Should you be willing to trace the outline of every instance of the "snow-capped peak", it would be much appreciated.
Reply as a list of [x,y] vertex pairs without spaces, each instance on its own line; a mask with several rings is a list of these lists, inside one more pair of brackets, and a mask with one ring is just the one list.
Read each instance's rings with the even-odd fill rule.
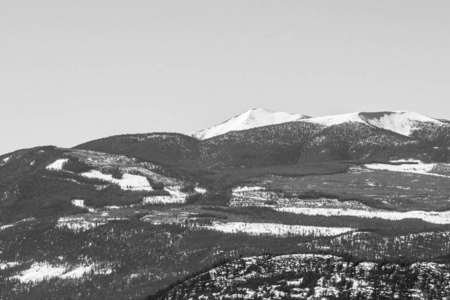
[[385,111],[383,112],[361,112],[312,118],[301,121],[319,124],[325,126],[331,126],[350,122],[367,124],[379,128],[392,131],[402,135],[409,136],[413,133],[414,130],[420,128],[421,125],[426,123],[441,126],[447,126],[447,124],[438,120],[427,117],[413,112],[403,111]]
[[231,131],[239,131],[259,127],[301,120],[309,117],[299,114],[291,114],[283,112],[275,112],[261,108],[258,108],[249,110],[226,121],[218,125],[190,134],[190,135],[199,139],[205,139],[224,134]]

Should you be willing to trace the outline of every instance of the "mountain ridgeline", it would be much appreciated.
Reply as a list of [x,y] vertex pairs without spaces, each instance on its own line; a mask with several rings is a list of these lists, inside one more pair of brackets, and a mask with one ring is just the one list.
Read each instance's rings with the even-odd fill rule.
[[[414,119],[415,114],[411,113],[406,117],[401,113],[380,112],[352,114],[333,117],[303,119],[295,121],[241,130],[237,127],[229,126],[235,130],[203,140],[190,136],[174,133],[135,134],[114,136],[92,141],[76,146],[77,149],[90,150],[134,157],[147,161],[174,166],[202,168],[227,168],[260,167],[301,164],[315,162],[339,161],[346,160],[358,161],[362,160],[366,161],[413,158],[429,161],[449,162],[450,158],[450,134],[448,123],[422,117]],[[386,120],[388,114],[396,116]]]

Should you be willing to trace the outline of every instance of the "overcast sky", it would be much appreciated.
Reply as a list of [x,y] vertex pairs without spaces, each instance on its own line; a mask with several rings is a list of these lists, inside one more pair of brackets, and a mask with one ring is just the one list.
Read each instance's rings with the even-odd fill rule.
[[225,0],[221,1],[79,0],[0,0],[0,139],[0,154],[22,148],[49,144],[68,147],[90,140],[115,134],[164,131],[188,133],[219,123],[250,108],[261,107],[273,110],[317,116],[358,111],[409,110],[433,117],[450,119],[450,0],[324,1],[265,1]]

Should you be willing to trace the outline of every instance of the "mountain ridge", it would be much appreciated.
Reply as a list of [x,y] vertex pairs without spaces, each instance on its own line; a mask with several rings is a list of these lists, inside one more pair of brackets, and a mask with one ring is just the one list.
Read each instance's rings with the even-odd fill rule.
[[[322,161],[365,159],[369,158],[389,160],[390,155],[406,159],[411,158],[428,160],[449,160],[450,137],[449,124],[414,113],[402,111],[395,112],[366,112],[311,118],[226,132],[209,138],[201,139],[177,133],[161,133],[114,136],[92,141],[76,146],[76,148],[131,156],[153,162],[188,167],[204,168],[243,167],[260,167]],[[242,120],[247,120],[248,114]],[[254,112],[259,110],[249,110]]]
[[411,136],[417,128],[421,127],[422,123],[438,127],[448,126],[450,121],[431,118],[417,113],[404,110],[390,111],[358,112],[316,117],[311,117],[301,114],[292,114],[281,112],[276,112],[261,108],[254,108],[231,118],[217,125],[188,134],[200,140],[204,140],[228,133],[232,131],[239,131],[291,122],[304,122],[313,123],[325,126],[332,126],[348,122],[363,123],[379,128],[392,131],[405,136]]

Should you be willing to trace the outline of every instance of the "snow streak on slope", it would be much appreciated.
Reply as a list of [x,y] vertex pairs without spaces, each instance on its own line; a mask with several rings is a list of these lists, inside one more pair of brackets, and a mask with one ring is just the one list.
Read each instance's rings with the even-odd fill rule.
[[416,211],[400,212],[383,210],[379,209],[365,210],[335,208],[313,208],[291,207],[280,207],[275,209],[277,211],[316,216],[352,216],[360,218],[377,218],[396,221],[406,219],[420,219],[426,222],[437,224],[450,224],[450,212],[446,211],[442,212],[430,211],[431,212],[421,211]]
[[191,136],[201,139],[205,139],[224,134],[231,131],[239,131],[259,127],[301,120],[309,117],[299,114],[291,114],[283,112],[275,112],[260,108],[252,109],[230,119],[221,124],[191,134]]
[[298,235],[302,236],[306,235],[333,236],[348,232],[353,230],[352,228],[338,227],[319,227],[313,226],[291,225],[287,225],[275,223],[255,223],[233,222],[221,223],[223,222],[215,222],[210,226],[204,226],[206,228],[227,233],[244,233],[257,236],[262,235],[284,236],[291,235]]
[[76,265],[71,267],[67,265],[57,264],[59,265],[52,265],[47,262],[37,262],[33,263],[29,269],[22,271],[17,275],[11,278],[17,279],[22,282],[38,282],[47,279],[58,277],[63,279],[74,278],[81,278],[85,273],[89,273],[94,272],[94,274],[109,274],[113,271],[111,269],[100,264],[82,265]]

